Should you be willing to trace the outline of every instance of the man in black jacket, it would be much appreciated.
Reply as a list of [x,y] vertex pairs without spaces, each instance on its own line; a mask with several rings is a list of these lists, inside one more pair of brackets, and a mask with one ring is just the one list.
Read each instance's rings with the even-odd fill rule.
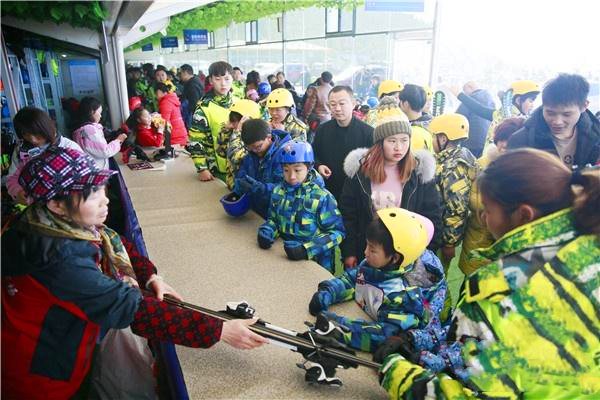
[[343,167],[344,160],[351,151],[360,147],[371,147],[372,143],[373,128],[352,115],[352,111],[354,106],[352,89],[347,86],[336,86],[330,92],[328,97],[333,119],[320,125],[317,130],[313,145],[315,156],[315,160],[318,171],[325,179],[326,188],[339,200],[346,177]]
[[[198,77],[194,75],[192,66],[185,64],[180,67],[179,77],[184,86],[182,100],[182,115],[187,129],[189,129],[191,124],[191,120],[196,107],[197,103],[204,94],[204,86]],[[187,100],[187,108],[183,104],[184,100]]]
[[524,126],[511,137],[508,143],[508,148],[513,149],[523,147],[531,147],[550,152],[558,156],[569,167],[582,167],[587,164],[597,164],[600,160],[600,121],[587,109],[588,103],[589,84],[582,76],[575,74],[560,74],[548,83],[542,91],[542,106],[536,110]]

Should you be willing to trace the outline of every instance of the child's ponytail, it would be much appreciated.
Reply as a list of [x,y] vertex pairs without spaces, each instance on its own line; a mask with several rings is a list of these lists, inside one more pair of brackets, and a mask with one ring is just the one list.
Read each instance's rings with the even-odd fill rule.
[[133,110],[126,121],[126,124],[130,131],[136,131],[139,123],[138,119],[139,119],[142,113],[145,109],[142,105]]
[[539,211],[541,217],[568,207],[573,207],[574,211],[576,227],[581,234],[595,234],[600,235],[600,167],[583,168],[573,172],[554,155],[537,149],[528,148],[510,151],[502,155],[492,162],[483,172],[478,179],[479,188],[482,195],[497,203],[509,213],[525,203]]
[[580,232],[588,234],[594,234],[600,236],[600,166],[578,170],[573,173],[571,183],[575,185],[574,210],[576,225]]

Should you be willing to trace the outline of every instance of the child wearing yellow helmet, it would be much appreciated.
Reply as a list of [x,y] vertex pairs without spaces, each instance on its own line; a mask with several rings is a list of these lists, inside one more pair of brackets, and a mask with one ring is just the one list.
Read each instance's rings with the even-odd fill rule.
[[[378,97],[380,101],[385,97],[390,97],[394,99],[398,104],[400,92],[404,89],[404,86],[399,82],[395,80],[383,80],[379,85],[377,93]],[[375,127],[377,120],[377,112],[374,108],[367,113],[367,115],[364,121],[368,124],[373,127]]]
[[529,80],[520,80],[512,83],[503,96],[503,106],[499,109],[490,108],[483,105],[465,93],[459,93],[457,89],[451,89],[460,101],[470,110],[477,115],[492,122],[488,130],[485,146],[483,152],[485,154],[493,143],[493,134],[496,126],[506,118],[521,116],[528,117],[532,111],[534,102],[540,92],[540,88],[538,84]]
[[308,128],[299,118],[292,114],[292,108],[295,107],[294,99],[292,93],[288,90],[283,88],[279,88],[272,91],[268,96],[266,100],[266,105],[271,119],[270,123],[272,128],[282,130],[289,133],[293,140],[306,141]]
[[[341,277],[321,282],[309,305],[309,311],[313,316],[321,313],[327,318],[340,324],[342,329],[333,331],[336,339],[352,347],[365,351],[374,352],[385,339],[409,329],[423,329],[433,320],[437,320],[446,299],[447,285],[441,263],[434,253],[426,248],[433,235],[433,223],[421,215],[399,208],[388,208],[377,211],[377,218],[369,224],[366,235],[365,259],[356,267],[346,270]],[[353,320],[327,311],[330,304],[353,300],[376,322],[367,321],[360,319]]]
[[224,124],[218,136],[218,145],[216,151],[217,155],[227,160],[226,173],[226,183],[229,189],[233,189],[235,176],[244,157],[246,156],[247,152],[241,139],[241,132],[242,124],[248,119],[259,119],[261,116],[260,106],[255,102],[247,99],[239,99],[231,106],[229,114],[229,120],[227,124]]
[[433,119],[430,125],[430,129],[433,135],[433,146],[436,153],[437,164],[436,169],[436,183],[442,198],[442,202],[445,206],[442,217],[443,224],[442,237],[442,260],[446,268],[455,254],[455,248],[462,239],[468,212],[469,197],[472,184],[478,172],[478,164],[476,159],[470,151],[460,145],[469,136],[469,124],[467,118],[459,114],[444,114]]

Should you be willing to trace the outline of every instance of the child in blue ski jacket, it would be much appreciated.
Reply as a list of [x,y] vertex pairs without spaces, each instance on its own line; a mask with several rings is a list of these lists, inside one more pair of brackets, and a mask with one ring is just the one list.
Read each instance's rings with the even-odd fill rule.
[[242,127],[241,138],[248,152],[242,161],[234,182],[234,192],[240,195],[248,193],[250,197],[251,208],[261,216],[266,219],[268,209],[272,191],[275,185],[283,181],[283,173],[280,158],[279,150],[283,145],[291,140],[290,136],[287,132],[271,129],[266,121],[258,119],[253,119],[245,122]]
[[283,169],[284,182],[276,185],[272,192],[268,218],[258,229],[258,241],[260,248],[269,249],[278,235],[284,239],[284,249],[289,259],[294,260],[310,259],[315,261],[333,274],[337,266],[341,269],[341,255],[338,247],[345,236],[343,222],[335,198],[325,189],[323,180],[313,167],[314,161],[314,154],[310,143],[289,141],[278,150]]
[[[373,352],[389,337],[397,334],[401,331],[425,327],[432,321],[438,320],[445,301],[447,286],[441,262],[434,253],[426,248],[433,235],[433,224],[424,217],[400,208],[387,208],[377,211],[379,218],[371,222],[366,231],[367,245],[365,251],[366,258],[356,267],[346,270],[341,277],[321,282],[309,305],[309,310],[312,315],[323,313],[329,320],[337,322],[341,329],[334,330],[333,334],[336,339],[350,346],[364,351]],[[354,299],[375,322],[358,319],[350,319],[327,311],[329,305]]]

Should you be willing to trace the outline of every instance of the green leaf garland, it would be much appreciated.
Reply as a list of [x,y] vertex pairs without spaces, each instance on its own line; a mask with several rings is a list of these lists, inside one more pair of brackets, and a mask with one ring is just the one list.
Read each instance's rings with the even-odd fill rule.
[[1,10],[2,17],[7,16],[12,16],[19,19],[31,19],[41,22],[52,21],[58,25],[63,24],[68,24],[74,27],[85,28],[99,28],[104,20],[108,17],[108,11],[103,8],[99,1],[10,1],[2,1]]

